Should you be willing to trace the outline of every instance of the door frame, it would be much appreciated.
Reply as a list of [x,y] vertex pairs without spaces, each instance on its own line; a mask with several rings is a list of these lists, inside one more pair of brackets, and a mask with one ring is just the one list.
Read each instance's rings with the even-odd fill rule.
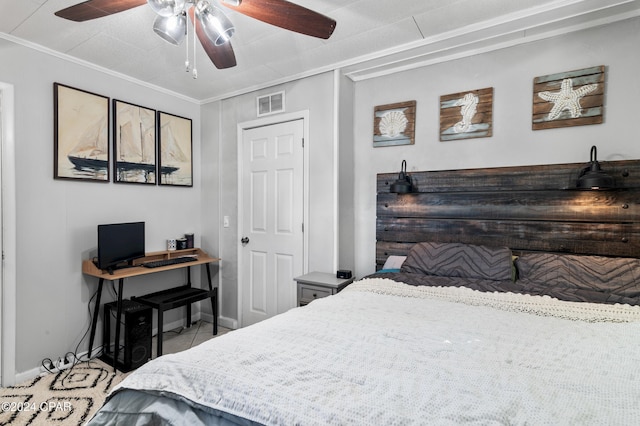
[[243,193],[243,160],[244,149],[243,145],[244,132],[251,129],[284,123],[299,120],[303,120],[303,136],[304,140],[303,157],[303,225],[304,223],[302,260],[303,266],[303,274],[308,272],[308,249],[309,241],[308,237],[309,221],[309,158],[308,154],[309,150],[309,110],[303,110],[301,111],[277,115],[249,121],[238,123],[237,128],[237,140],[238,154],[237,161],[238,176],[237,180],[238,184],[237,191],[238,212],[237,229],[237,257],[238,261],[237,288],[237,298],[238,326],[243,327],[242,296],[243,268],[242,246],[239,241],[243,230],[243,202],[241,194]]
[[0,143],[0,239],[2,255],[0,267],[0,287],[1,293],[0,316],[0,365],[1,385],[5,387],[15,384],[16,370],[16,230],[16,196],[15,157],[15,113],[14,86],[0,81],[0,120],[2,120]]

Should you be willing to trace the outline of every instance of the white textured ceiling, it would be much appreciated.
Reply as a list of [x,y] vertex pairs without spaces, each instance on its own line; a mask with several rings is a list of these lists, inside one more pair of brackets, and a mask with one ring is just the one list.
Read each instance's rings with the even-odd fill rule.
[[223,97],[318,72],[342,67],[355,79],[393,67],[406,66],[446,53],[452,55],[462,50],[530,36],[540,33],[552,34],[560,27],[574,26],[578,28],[586,22],[604,22],[638,15],[640,0],[290,0],[303,6],[329,16],[337,21],[336,29],[330,40],[321,40],[280,29],[244,16],[224,7],[237,29],[232,42],[238,66],[223,70],[216,69],[198,44],[196,51],[198,77],[195,81],[184,69],[186,46],[172,46],[161,39],[152,32],[154,12],[146,5],[113,15],[81,23],[74,22],[55,17],[54,12],[77,3],[82,0],[0,0],[0,36],[41,49],[92,64],[200,102]]

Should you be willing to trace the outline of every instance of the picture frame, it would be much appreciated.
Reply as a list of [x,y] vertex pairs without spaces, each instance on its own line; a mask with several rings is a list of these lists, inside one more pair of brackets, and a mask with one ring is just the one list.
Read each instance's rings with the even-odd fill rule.
[[602,124],[604,120],[604,100],[606,85],[606,69],[604,65],[535,77],[533,81],[532,130],[539,130],[563,128],[587,125]]
[[113,153],[114,157],[113,166],[114,182],[121,183],[150,184],[154,186],[157,182],[156,149],[156,110],[114,99],[113,104]]
[[493,96],[494,88],[492,87],[466,91],[440,96],[440,142],[475,138],[492,137]]
[[105,96],[79,89],[56,82],[53,86],[54,112],[54,137],[53,174],[54,179],[65,179],[106,183],[110,182],[110,167],[111,161],[109,149],[110,127],[110,111],[109,106],[110,98]]
[[192,126],[192,120],[188,118],[182,117],[164,112],[158,112],[158,168],[159,184],[163,185],[193,187]]
[[413,145],[415,141],[416,100],[384,105],[374,107],[373,146],[378,147],[405,145]]

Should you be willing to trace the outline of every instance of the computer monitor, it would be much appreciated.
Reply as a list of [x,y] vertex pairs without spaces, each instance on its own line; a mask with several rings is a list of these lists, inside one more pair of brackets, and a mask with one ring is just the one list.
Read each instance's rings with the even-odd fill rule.
[[103,224],[97,226],[98,242],[98,252],[96,266],[103,270],[110,271],[126,266],[130,266],[133,260],[145,256],[145,222],[131,222],[129,223]]

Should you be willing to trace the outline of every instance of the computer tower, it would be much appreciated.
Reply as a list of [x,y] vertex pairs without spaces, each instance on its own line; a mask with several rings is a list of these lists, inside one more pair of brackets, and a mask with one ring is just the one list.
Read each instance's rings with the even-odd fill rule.
[[[122,300],[122,308],[120,336],[121,342],[116,367],[123,372],[128,372],[141,366],[149,360],[152,356],[152,308],[135,301]],[[113,357],[115,345],[112,341],[115,337],[115,331],[117,311],[117,302],[104,304],[103,343],[103,354],[100,358],[108,364],[113,364]]]

